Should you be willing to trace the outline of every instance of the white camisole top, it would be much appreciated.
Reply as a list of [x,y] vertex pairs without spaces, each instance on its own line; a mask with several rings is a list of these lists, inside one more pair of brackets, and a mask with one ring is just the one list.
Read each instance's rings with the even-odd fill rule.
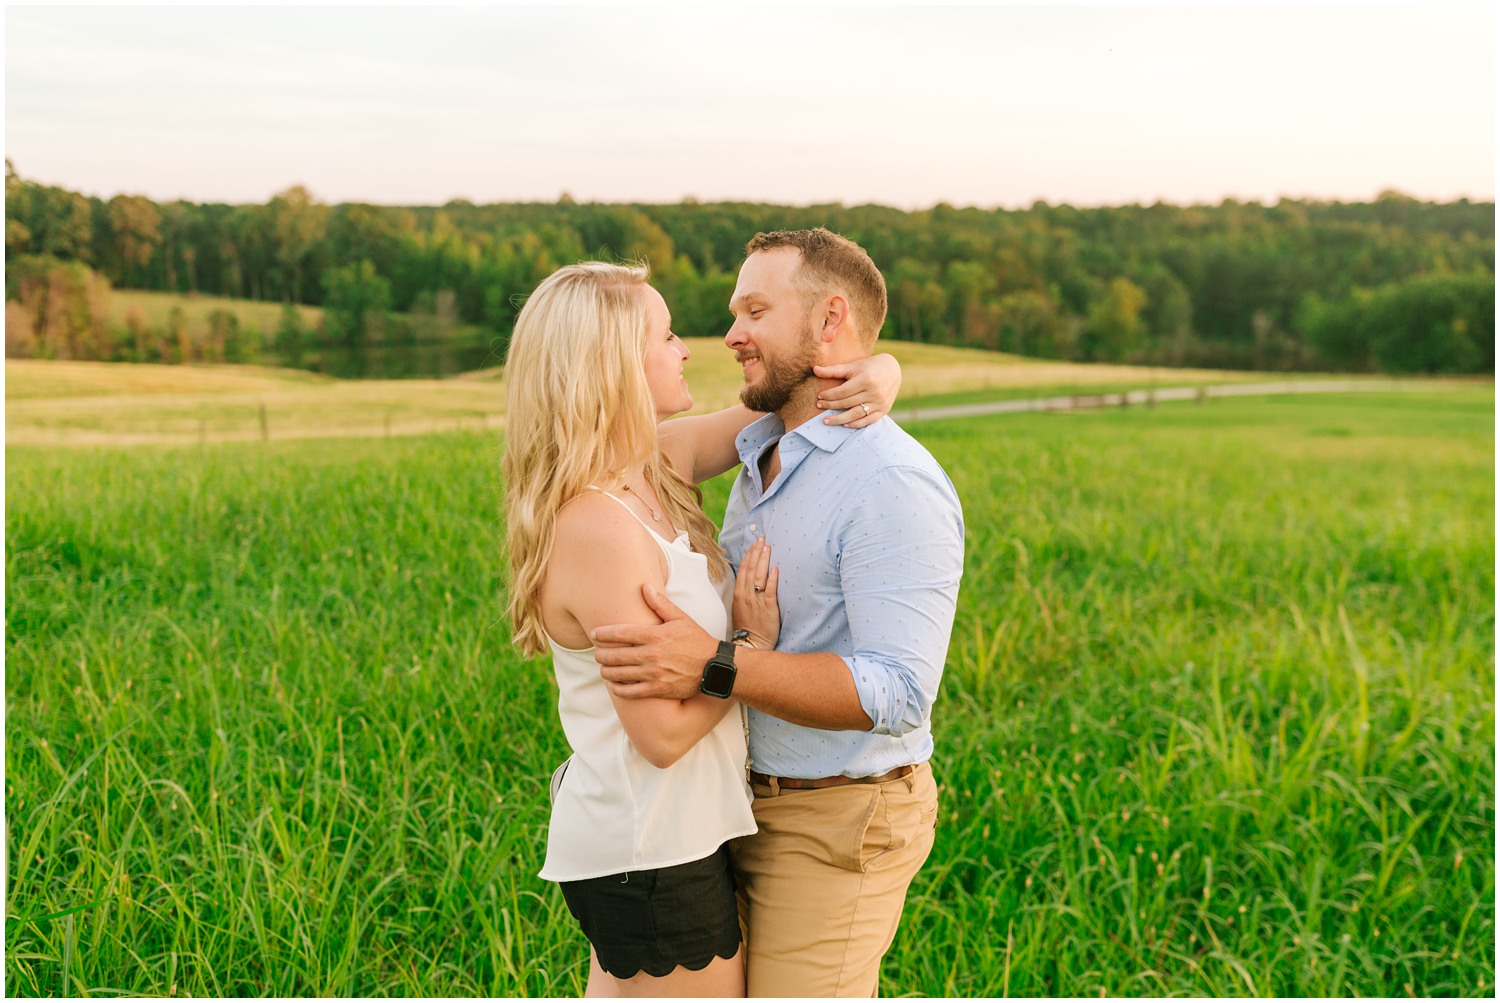
[[[632,745],[613,707],[592,649],[567,649],[549,639],[558,686],[561,724],[574,753],[553,802],[542,879],[572,881],[631,871],[674,866],[707,857],[725,841],[756,831],[746,774],[746,743],[742,708],[735,708],[673,765],[663,770],[651,765]],[[706,557],[691,550],[685,530],[668,542],[616,496],[602,492],[628,510],[662,548],[669,564],[664,594],[713,637],[728,639],[733,579],[715,585],[708,575]]]

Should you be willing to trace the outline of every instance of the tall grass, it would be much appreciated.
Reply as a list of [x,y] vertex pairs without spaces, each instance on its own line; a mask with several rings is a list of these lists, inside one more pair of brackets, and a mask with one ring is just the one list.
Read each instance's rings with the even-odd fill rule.
[[[968,565],[935,728],[943,808],[934,855],[914,886],[882,988],[889,995],[1210,995],[1491,994],[1494,974],[1493,393],[1268,400],[921,424],[913,428],[951,472],[966,507]],[[7,451],[6,989],[17,995],[569,995],[583,988],[585,947],[554,888],[536,879],[545,841],[547,775],[565,751],[546,661],[517,659],[500,614],[498,442],[476,433],[393,440],[251,444],[146,450]],[[709,507],[722,512],[728,482],[709,485]]]

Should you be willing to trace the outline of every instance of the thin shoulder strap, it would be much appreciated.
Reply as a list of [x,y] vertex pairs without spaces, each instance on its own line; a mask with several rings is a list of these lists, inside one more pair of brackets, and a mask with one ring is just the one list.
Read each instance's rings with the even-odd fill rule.
[[626,503],[621,499],[611,493],[593,485],[587,485],[585,489],[596,491],[605,496],[613,500],[623,508],[655,537],[661,536]]

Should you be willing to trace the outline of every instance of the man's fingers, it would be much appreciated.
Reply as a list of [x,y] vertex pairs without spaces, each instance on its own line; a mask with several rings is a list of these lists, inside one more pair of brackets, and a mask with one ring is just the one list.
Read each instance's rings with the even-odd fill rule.
[[603,653],[610,652],[611,664],[626,664],[640,660],[639,655],[633,656],[628,655],[637,648],[649,642],[650,638],[646,632],[650,629],[632,625],[613,625],[596,628],[591,635],[595,645],[597,660]]
[[600,675],[609,684],[636,684],[644,681],[641,676],[641,670],[636,666],[600,664]]
[[686,614],[665,595],[648,583],[642,586],[643,595],[648,605],[665,621],[685,618]]
[[637,699],[650,697],[654,695],[651,689],[651,684],[642,682],[636,683],[623,683],[611,681],[606,678],[606,686],[613,695],[627,699]]

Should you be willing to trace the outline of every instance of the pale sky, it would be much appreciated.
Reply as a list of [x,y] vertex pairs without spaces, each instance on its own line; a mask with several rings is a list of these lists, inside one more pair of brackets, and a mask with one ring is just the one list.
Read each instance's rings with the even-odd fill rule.
[[1424,200],[1495,199],[1496,19],[1492,6],[902,6],[252,7],[8,6],[5,10],[5,150],[21,177],[108,198],[118,192],[201,202],[258,203],[299,182],[324,201],[438,205],[459,196],[476,202],[556,200],[564,190],[580,201],[874,202],[909,209],[937,204],[1021,207],[1038,200],[1082,206],[1291,197],[1364,201],[1391,187]]

